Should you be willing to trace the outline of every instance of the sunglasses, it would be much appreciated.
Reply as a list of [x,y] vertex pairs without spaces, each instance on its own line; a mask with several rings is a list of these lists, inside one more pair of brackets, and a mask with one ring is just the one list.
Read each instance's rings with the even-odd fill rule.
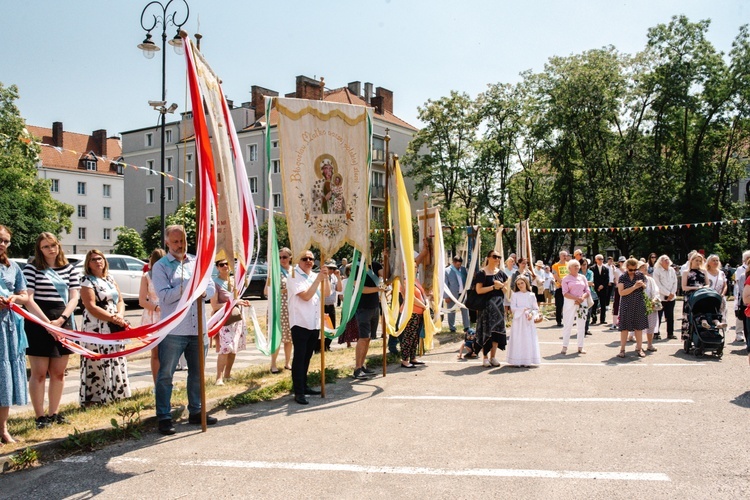
[[219,263],[218,262],[217,267],[223,268],[224,267],[228,267],[228,263],[226,262],[222,262],[224,263]]
[[104,259],[101,257],[94,257],[90,259],[93,262],[103,261]]
[[631,272],[629,271],[636,271],[636,268],[634,268],[628,267],[627,270],[627,271]]
[[300,261],[309,262],[314,262],[314,258],[310,257],[304,257],[300,259]]
[[499,259],[502,258],[498,255],[492,255],[491,258],[495,259]]
[[279,258],[282,259],[289,259],[290,257],[291,256],[284,255],[280,255]]

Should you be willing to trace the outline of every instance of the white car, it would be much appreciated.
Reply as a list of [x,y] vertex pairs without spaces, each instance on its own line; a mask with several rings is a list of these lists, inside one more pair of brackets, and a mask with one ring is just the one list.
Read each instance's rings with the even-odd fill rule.
[[[113,254],[106,254],[105,257],[109,266],[109,272],[115,280],[125,301],[129,303],[137,303],[139,298],[140,284],[146,262],[130,256]],[[78,269],[82,277],[85,273],[83,266],[85,259],[85,254],[74,254],[66,256],[70,262]]]

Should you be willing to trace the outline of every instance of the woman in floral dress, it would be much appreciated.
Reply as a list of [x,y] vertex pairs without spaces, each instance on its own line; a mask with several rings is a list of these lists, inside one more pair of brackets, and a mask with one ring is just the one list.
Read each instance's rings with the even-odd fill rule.
[[[94,249],[87,252],[84,264],[85,276],[81,284],[81,296],[84,307],[82,331],[107,334],[124,329],[129,326],[124,317],[124,302],[116,282],[108,272],[108,263],[101,251]],[[106,358],[101,360],[91,359],[81,356],[81,384],[79,392],[80,405],[85,406],[96,404],[103,404],[130,397],[131,393],[127,371],[127,361],[125,357]],[[100,354],[111,354],[124,350],[123,344],[104,344],[82,343],[83,347]]]

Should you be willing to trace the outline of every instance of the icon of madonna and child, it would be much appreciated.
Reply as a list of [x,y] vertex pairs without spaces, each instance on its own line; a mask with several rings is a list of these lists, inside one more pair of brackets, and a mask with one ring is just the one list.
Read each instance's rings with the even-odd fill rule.
[[337,164],[335,159],[331,155],[325,154],[316,159],[315,166],[315,171],[318,178],[315,182],[312,189],[312,214],[344,214],[346,210],[344,198],[343,181],[343,176],[337,172]]

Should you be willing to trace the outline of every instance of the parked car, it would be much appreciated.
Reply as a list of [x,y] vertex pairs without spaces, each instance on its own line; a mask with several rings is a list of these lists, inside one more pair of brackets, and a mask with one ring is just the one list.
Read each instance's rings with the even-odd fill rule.
[[[141,260],[127,255],[107,254],[105,257],[109,265],[109,272],[115,280],[126,303],[138,303],[140,286],[140,282],[143,275],[143,269],[146,263]],[[85,256],[84,254],[65,255],[71,263],[78,269],[82,276],[85,274],[83,267]]]
[[242,295],[243,300],[253,296],[257,296],[263,299],[267,298],[265,291],[268,269],[266,264],[257,264],[255,267],[254,273],[248,286],[244,291]]

